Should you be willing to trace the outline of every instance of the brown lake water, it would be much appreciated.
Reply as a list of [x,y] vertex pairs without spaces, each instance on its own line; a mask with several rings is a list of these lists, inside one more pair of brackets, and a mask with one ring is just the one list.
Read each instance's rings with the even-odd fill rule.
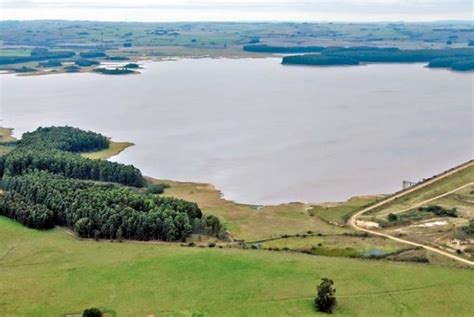
[[97,131],[120,141],[128,141],[136,143],[113,160],[136,165],[147,175],[159,178],[213,183],[229,199],[247,203],[272,204],[293,201],[313,202],[343,200],[355,195],[393,192],[400,189],[402,180],[417,181],[473,158],[473,74],[427,69],[421,64],[377,64],[355,67],[302,67],[282,66],[277,58],[261,59],[185,59],[177,61],[146,63],[141,76],[109,76],[94,74],[65,74],[23,77],[8,74],[0,75],[0,126],[14,127],[16,136],[40,126],[69,125]]

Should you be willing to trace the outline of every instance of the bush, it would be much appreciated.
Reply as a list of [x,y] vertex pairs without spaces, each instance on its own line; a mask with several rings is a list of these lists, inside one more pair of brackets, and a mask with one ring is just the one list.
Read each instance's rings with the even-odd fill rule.
[[437,205],[430,205],[432,206],[423,207],[419,207],[417,211],[430,212],[440,217],[457,217],[457,210],[456,208],[448,209],[445,208]]
[[154,194],[161,194],[163,193],[165,188],[169,188],[170,186],[166,184],[162,183],[158,184],[151,184],[147,186],[147,189],[149,193]]
[[101,317],[102,315],[102,311],[97,308],[88,308],[90,309],[85,309],[82,315],[84,317]]
[[336,289],[332,287],[334,283],[332,279],[322,278],[322,282],[320,284],[317,288],[317,296],[315,300],[315,307],[317,311],[328,313],[332,313],[333,309],[337,302],[335,296]]
[[393,222],[398,220],[398,216],[396,214],[390,213],[387,218],[389,220],[387,221]]

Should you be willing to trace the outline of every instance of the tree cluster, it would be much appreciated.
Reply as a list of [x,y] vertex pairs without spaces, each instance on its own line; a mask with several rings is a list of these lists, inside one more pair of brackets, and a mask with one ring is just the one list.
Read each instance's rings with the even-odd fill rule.
[[107,57],[106,53],[102,51],[88,51],[84,52],[81,52],[79,55],[83,58],[96,58]]
[[360,63],[356,60],[351,58],[346,57],[332,56],[328,56],[317,54],[307,54],[303,55],[286,56],[282,58],[282,64],[303,65],[312,65],[316,66],[331,65],[357,65]]
[[36,146],[40,145],[48,148],[71,152],[90,152],[105,149],[109,147],[109,140],[101,134],[90,131],[85,131],[80,129],[67,126],[60,127],[56,127],[41,127],[32,132],[24,133],[19,143],[20,146]]
[[76,54],[73,52],[66,51],[56,52],[47,52],[47,51],[42,54],[33,54],[33,53],[29,56],[0,56],[0,65],[8,64],[12,64],[25,63],[35,61],[49,60],[53,59],[70,58]]
[[259,44],[257,45],[247,45],[243,46],[243,50],[245,51],[261,53],[312,53],[324,51],[324,47],[318,46],[273,46],[265,44]]
[[23,148],[19,147],[0,159],[0,177],[2,174],[2,169],[5,175],[12,176],[22,175],[36,170],[49,172],[71,178],[87,180],[93,180],[118,183],[124,185],[138,187],[144,186],[144,180],[140,170],[132,165],[126,165],[114,162],[99,160],[88,159],[73,153],[51,149],[28,147]]
[[0,205],[0,213],[32,228],[43,229],[48,229],[55,225],[64,226],[75,230],[79,236],[87,238],[108,239],[155,240],[173,241],[185,239],[192,233],[203,233],[216,236],[224,232],[218,218],[211,216],[203,217],[202,213],[197,204],[174,198],[157,196],[135,189],[118,185],[75,180],[44,172],[32,172],[21,176],[4,176],[3,185],[6,193]]
[[101,64],[98,61],[92,60],[82,58],[75,61],[75,65],[82,67],[88,67],[97,65]]

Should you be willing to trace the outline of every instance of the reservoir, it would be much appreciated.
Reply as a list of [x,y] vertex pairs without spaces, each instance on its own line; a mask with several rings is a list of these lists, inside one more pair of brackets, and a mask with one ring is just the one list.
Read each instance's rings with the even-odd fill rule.
[[240,202],[258,204],[275,204],[294,201],[315,202],[344,200],[356,195],[388,193],[401,189],[402,180],[417,181],[473,158],[473,74],[426,68],[421,64],[374,64],[352,67],[313,67],[281,66],[279,57],[256,59],[188,59],[145,63],[141,75],[111,76],[96,74],[62,74],[39,76],[0,75],[0,126],[15,128],[15,136],[20,137],[23,132],[50,125],[70,125],[99,132],[118,141],[129,141],[136,144],[112,160],[137,166],[146,175],[156,178],[211,183],[221,190],[225,198]]

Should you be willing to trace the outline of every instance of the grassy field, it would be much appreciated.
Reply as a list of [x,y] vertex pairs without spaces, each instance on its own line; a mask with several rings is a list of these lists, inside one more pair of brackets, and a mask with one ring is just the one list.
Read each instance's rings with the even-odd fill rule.
[[2,156],[8,154],[13,148],[14,147],[2,145],[1,143],[5,142],[9,142],[17,140],[12,136],[12,133],[13,129],[8,128],[0,127],[0,156]]
[[104,307],[116,312],[118,316],[146,316],[151,313],[160,316],[191,316],[200,312],[204,316],[315,316],[312,306],[316,284],[322,276],[334,278],[339,303],[334,315],[361,316],[398,316],[407,315],[430,316],[471,316],[473,309],[474,271],[433,266],[312,256],[291,253],[228,249],[191,248],[172,245],[79,241],[59,229],[43,232],[28,229],[0,216],[0,316],[62,316],[68,313],[77,313],[90,306]]
[[309,211],[309,213],[322,219],[328,222],[337,224],[338,225],[344,225],[348,219],[353,213],[361,208],[374,202],[378,199],[382,198],[382,196],[362,196],[349,199],[347,202],[335,204],[332,206],[316,205],[312,207]]
[[351,229],[334,226],[329,224],[317,217],[311,215],[308,211],[312,206],[301,203],[294,203],[271,206],[258,206],[241,204],[223,199],[220,192],[211,185],[187,182],[178,182],[166,180],[153,180],[154,182],[167,184],[171,187],[165,190],[165,195],[176,197],[196,202],[205,213],[215,215],[224,221],[225,225],[236,239],[255,240],[286,234],[304,233],[308,231],[312,231],[325,234],[333,234],[347,232],[351,232]]
[[127,148],[134,145],[132,144],[134,143],[126,142],[117,142],[111,141],[109,146],[107,149],[95,152],[82,153],[81,155],[88,158],[93,159],[100,159],[105,160],[110,158],[119,154]]
[[22,48],[10,48],[6,49],[0,49],[0,56],[29,56],[31,52],[31,50],[30,49]]
[[329,250],[344,251],[349,253],[354,256],[368,256],[370,252],[376,250],[384,253],[384,254],[396,252],[407,248],[406,245],[391,240],[378,237],[363,237],[334,235],[332,236],[310,236],[304,238],[300,237],[295,237],[273,240],[263,243],[263,248],[277,248],[281,249],[286,248],[299,251],[304,250],[309,250],[313,248]]
[[17,140],[12,136],[12,133],[13,129],[9,128],[0,127],[0,142],[8,142]]

